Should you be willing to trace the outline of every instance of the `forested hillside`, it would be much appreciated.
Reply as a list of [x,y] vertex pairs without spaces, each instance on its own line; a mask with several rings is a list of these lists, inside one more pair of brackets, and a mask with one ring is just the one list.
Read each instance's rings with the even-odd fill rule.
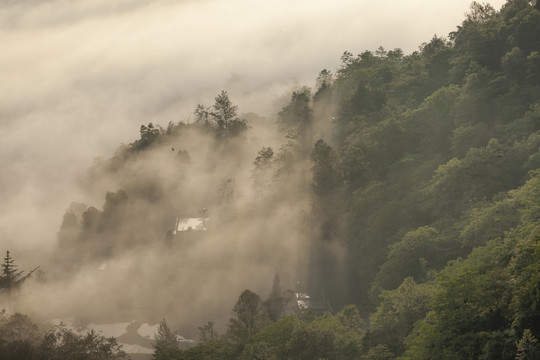
[[538,338],[538,270],[538,225],[537,202],[540,135],[539,79],[540,12],[528,1],[508,1],[500,11],[473,2],[465,20],[447,39],[436,37],[408,57],[397,51],[366,52],[355,58],[347,54],[331,88],[336,109],[337,152],[343,169],[343,188],[349,200],[341,216],[348,220],[342,238],[347,249],[348,301],[359,305],[362,312],[370,312],[370,323],[363,343],[367,350],[385,345],[394,355],[412,359],[515,358],[521,340],[531,336]]
[[[103,209],[75,203],[67,210],[60,230],[56,265],[48,274],[68,279],[80,271],[129,256],[130,262],[118,261],[140,284],[128,287],[125,300],[110,300],[120,309],[114,315],[166,318],[160,325],[154,357],[160,359],[540,359],[540,317],[540,1],[510,0],[499,10],[474,2],[460,25],[446,37],[435,36],[408,56],[399,49],[366,51],[358,55],[344,52],[340,69],[320,72],[314,88],[296,88],[273,119],[264,119],[253,113],[241,115],[225,90],[216,96],[213,106],[197,105],[191,122],[140,126],[140,139],[119,148],[113,157],[97,160],[88,173],[84,189],[93,194],[107,193]],[[172,234],[175,217],[210,217],[207,231]],[[185,334],[194,322],[202,323],[212,320],[200,328],[200,344],[182,350],[167,322]],[[286,307],[295,292],[310,293],[313,302],[323,303],[325,312],[299,308],[294,316]],[[110,286],[101,290],[104,299],[112,299]],[[151,276],[144,268],[149,263],[155,264]],[[272,286],[269,275],[277,273]]]
[[[324,270],[310,281],[323,288],[333,304],[354,303],[366,318],[365,326],[350,325],[341,314],[308,320],[287,318],[265,328],[244,346],[240,356],[265,358],[462,359],[538,359],[540,270],[539,235],[540,154],[540,12],[535,2],[509,0],[500,11],[474,2],[463,23],[446,38],[436,36],[406,57],[399,49],[367,51],[357,56],[345,52],[341,67],[334,76],[326,71],[321,72],[314,95],[306,88],[296,91],[278,119],[281,124],[298,128],[301,140],[312,144],[313,203],[311,221],[313,257]],[[342,258],[323,249],[334,242],[344,249]],[[321,131],[321,123],[331,120],[332,131]],[[177,358],[190,358],[189,352]]]

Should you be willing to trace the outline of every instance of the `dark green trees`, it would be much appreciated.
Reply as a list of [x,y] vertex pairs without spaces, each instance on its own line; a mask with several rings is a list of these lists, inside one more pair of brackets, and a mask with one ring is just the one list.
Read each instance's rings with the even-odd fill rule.
[[368,347],[385,346],[391,351],[396,354],[402,353],[405,349],[405,340],[413,328],[415,322],[424,318],[430,309],[430,303],[432,290],[428,287],[418,286],[411,277],[407,277],[397,289],[390,291],[385,291],[380,295],[381,303],[377,310],[370,318],[370,327],[368,332],[364,338],[364,342]]

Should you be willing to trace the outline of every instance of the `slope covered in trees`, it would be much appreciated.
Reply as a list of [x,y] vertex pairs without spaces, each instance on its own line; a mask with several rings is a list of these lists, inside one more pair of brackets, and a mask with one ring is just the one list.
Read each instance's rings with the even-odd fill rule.
[[[216,335],[213,321],[201,327],[201,344],[189,350],[163,348],[155,354],[158,359],[220,358],[301,359],[537,359],[540,335],[540,210],[540,11],[535,1],[509,0],[498,12],[490,6],[473,3],[463,22],[446,38],[436,36],[408,56],[399,49],[344,53],[337,73],[321,71],[314,90],[304,87],[295,90],[276,116],[279,137],[250,135],[250,131],[269,135],[271,126],[252,113],[243,120],[225,92],[218,94],[212,107],[197,105],[194,124],[172,123],[165,129],[151,124],[141,126],[139,140],[120,148],[112,158],[99,161],[90,169],[87,186],[90,192],[109,191],[103,210],[74,203],[66,214],[59,235],[59,257],[71,270],[87,263],[107,261],[129,251],[139,260],[154,260],[136,253],[161,239],[157,257],[166,263],[181,264],[183,271],[196,266],[198,280],[210,282],[221,295],[256,285],[256,292],[266,291],[267,276],[277,267],[290,288],[296,282],[331,312],[323,315],[305,311],[291,317],[279,310],[279,291],[265,301],[248,289],[241,294],[227,327],[222,316],[215,321],[223,336]],[[170,308],[166,319],[176,327],[189,302],[178,304],[185,289],[198,282],[156,264],[160,278],[146,278],[145,291],[154,292],[169,283],[180,284],[177,290],[151,302],[154,309]],[[211,226],[204,236],[207,246],[193,240],[198,234],[186,234],[179,243],[164,233],[179,213],[192,215],[205,206],[210,209]],[[216,305],[201,286],[195,292],[205,304]]]
[[[359,352],[353,355],[320,351],[317,356],[330,358],[403,359],[506,359],[538,357],[539,320],[538,295],[540,290],[538,240],[538,203],[540,155],[540,56],[540,13],[535,3],[524,1],[508,1],[499,12],[487,5],[473,3],[463,23],[447,38],[435,37],[416,52],[405,56],[399,49],[367,51],[357,56],[345,52],[342,66],[333,77],[323,71],[314,96],[305,88],[295,92],[280,114],[279,123],[284,129],[294,129],[302,147],[311,144],[313,206],[310,215],[310,261],[320,268],[309,278],[313,289],[322,288],[336,308],[353,302],[369,320],[364,332],[355,334],[363,340],[352,346]],[[262,358],[305,358],[293,350],[297,332],[327,318],[315,320],[283,320],[261,330],[262,334],[283,321],[295,321],[292,332],[279,331],[283,337],[277,349],[264,339],[252,340],[244,351],[260,349]],[[333,131],[323,131],[331,118]],[[315,333],[306,338],[319,339]],[[323,346],[322,337],[315,345]]]
[[[531,270],[540,260],[535,253],[538,232],[535,200],[539,168],[540,90],[536,60],[539,50],[540,12],[528,1],[508,1],[500,11],[474,2],[464,22],[446,39],[435,37],[410,56],[402,56],[399,51],[366,52],[354,58],[347,54],[332,87],[338,137],[335,146],[344,169],[344,190],[350,195],[343,216],[348,219],[346,231],[341,240],[347,249],[348,300],[359,305],[363,312],[372,312],[366,343],[371,347],[384,345],[394,354],[411,358],[494,358],[514,358],[523,333],[539,337],[534,320],[536,295],[540,285]],[[407,288],[409,299],[402,297]]]

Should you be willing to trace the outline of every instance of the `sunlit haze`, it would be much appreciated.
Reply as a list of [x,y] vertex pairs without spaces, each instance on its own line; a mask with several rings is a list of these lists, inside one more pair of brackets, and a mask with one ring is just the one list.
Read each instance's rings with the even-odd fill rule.
[[[244,147],[238,146],[238,156],[219,161],[209,155],[208,137],[186,137],[181,144],[167,144],[163,153],[156,151],[127,164],[122,180],[99,179],[88,190],[88,170],[97,158],[110,158],[119,146],[138,140],[140,125],[152,123],[165,127],[171,122],[193,123],[196,104],[211,105],[217,93],[225,89],[241,114],[255,113],[272,125],[292,90],[303,85],[313,87],[321,69],[337,72],[344,50],[356,55],[368,50],[400,48],[409,55],[434,36],[447,37],[463,20],[470,4],[469,0],[447,1],[437,0],[385,1],[349,0],[293,1],[143,0],[17,1],[3,0],[0,9],[0,251],[12,250],[21,269],[47,264],[54,259],[64,212],[74,202],[102,209],[107,192],[133,185],[129,175],[143,182],[147,174],[162,176],[167,199],[144,207],[137,202],[130,211],[132,218],[171,225],[181,209],[185,215],[214,202],[221,180],[233,178],[238,190],[238,208],[252,217],[234,226],[221,219],[222,236],[210,235],[207,243],[198,243],[182,253],[182,260],[152,247],[131,250],[107,264],[84,264],[70,281],[34,284],[25,300],[27,312],[37,309],[61,316],[85,308],[91,316],[109,315],[91,304],[96,297],[115,308],[116,321],[131,321],[130,316],[147,316],[148,321],[159,320],[174,301],[176,314],[191,328],[208,319],[226,320],[232,299],[245,287],[264,292],[277,268],[291,287],[303,269],[301,260],[304,238],[298,225],[310,210],[308,196],[291,185],[288,189],[289,203],[278,205],[272,202],[257,207],[249,203],[256,192],[250,188],[251,164],[261,146],[274,146],[276,153],[282,144],[252,131]],[[174,150],[189,149],[192,164],[180,180],[170,156]],[[173,273],[169,265],[182,262],[172,286],[169,278],[157,278],[156,273]],[[118,286],[133,277],[150,287],[127,286],[117,295]],[[300,164],[298,179],[309,173],[311,164]],[[168,289],[170,297],[146,297],[164,288]],[[57,302],[58,294],[67,294],[78,301]],[[143,272],[140,263],[154,263],[153,272]],[[320,252],[335,252],[337,259],[343,249],[328,247]],[[197,293],[198,303],[194,303],[186,289]],[[142,231],[137,223],[125,233]],[[489,1],[498,10],[504,0]],[[216,292],[227,301],[217,302]],[[155,237],[161,239],[168,225]],[[138,299],[126,306],[126,299]]]
[[[209,100],[221,89],[227,89],[242,112],[253,111],[266,116],[272,111],[272,102],[296,85],[311,84],[321,69],[335,70],[339,65],[340,54],[347,50],[355,54],[382,46],[387,49],[401,48],[407,55],[434,35],[447,36],[464,17],[470,1],[358,1],[354,0],[294,1],[146,1],[142,0],[102,1],[27,1],[4,1],[0,6],[0,76],[0,152],[2,209],[0,213],[0,237],[3,247],[26,249],[52,245],[63,211],[70,201],[78,199],[75,183],[96,156],[109,156],[120,143],[129,142],[136,138],[140,124],[152,122],[164,125],[171,121],[189,121],[196,103]],[[498,10],[503,0],[489,2]]]

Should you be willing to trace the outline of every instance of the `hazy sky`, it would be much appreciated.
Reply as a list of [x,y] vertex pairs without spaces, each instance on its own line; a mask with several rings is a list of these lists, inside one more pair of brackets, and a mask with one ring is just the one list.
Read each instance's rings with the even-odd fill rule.
[[[323,67],[334,71],[339,65],[339,57],[346,49],[356,54],[382,46],[388,49],[401,47],[407,55],[435,34],[445,36],[461,22],[470,4],[470,0],[316,0],[227,0],[181,0],[177,1],[121,0],[70,0],[30,1],[0,0],[0,252],[11,248],[28,250],[39,244],[49,247],[53,244],[64,211],[71,201],[95,201],[94,205],[102,206],[102,199],[88,199],[78,190],[77,183],[96,156],[109,156],[119,144],[134,141],[140,124],[151,122],[165,125],[170,121],[188,120],[197,103],[210,104],[219,90],[229,90],[232,101],[240,105],[241,112],[254,111],[265,115],[276,98],[295,85],[311,83]],[[498,10],[504,1],[488,1]]]

